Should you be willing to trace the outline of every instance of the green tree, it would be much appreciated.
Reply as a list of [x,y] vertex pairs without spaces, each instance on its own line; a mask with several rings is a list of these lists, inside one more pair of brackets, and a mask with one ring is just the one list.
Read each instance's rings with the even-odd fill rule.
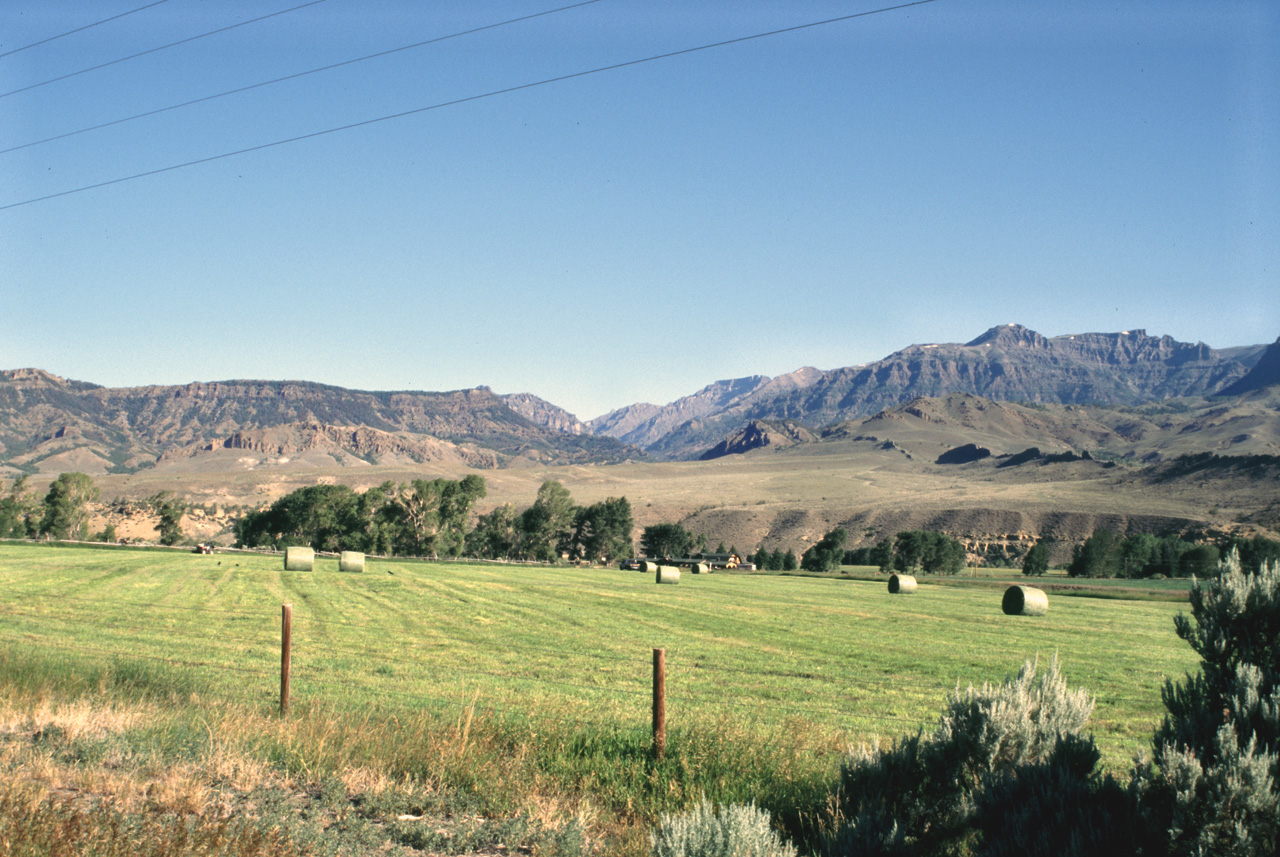
[[0,497],[0,538],[29,538],[38,535],[41,511],[41,506],[33,495],[26,491],[28,476],[24,474],[14,480],[5,496]]
[[1134,777],[1157,832],[1172,831],[1172,855],[1224,854],[1270,857],[1280,851],[1280,564],[1263,563],[1257,573],[1245,573],[1233,551],[1223,563],[1219,575],[1205,586],[1195,585],[1190,594],[1191,618],[1181,613],[1175,619],[1175,630],[1201,657],[1200,672],[1178,682],[1167,681],[1162,695],[1168,712],[1153,738],[1152,765],[1138,768]]
[[1242,570],[1257,572],[1265,562],[1280,564],[1280,541],[1270,539],[1257,534],[1252,539],[1235,536],[1224,536],[1218,543],[1220,555],[1224,557],[1229,555],[1232,550],[1236,550]]
[[60,474],[51,485],[43,503],[43,516],[40,526],[41,534],[57,539],[84,539],[88,538],[89,503],[95,502],[100,497],[100,491],[89,476],[83,473],[73,472]]
[[1138,533],[1127,537],[1119,547],[1120,556],[1119,561],[1121,575],[1127,578],[1142,578],[1154,573],[1153,565],[1160,553],[1161,542],[1156,536],[1144,533]]
[[556,560],[570,545],[575,508],[569,491],[557,480],[548,480],[540,486],[534,504],[522,514],[521,526],[526,538],[525,554],[530,558],[543,561]]
[[236,542],[243,546],[280,548],[297,545],[312,547],[317,550],[333,551],[346,549],[365,550],[365,526],[361,516],[361,498],[352,488],[340,485],[315,485],[299,489],[278,499],[266,509],[249,513],[236,522]]
[[805,551],[801,560],[801,568],[812,571],[825,572],[838,570],[844,555],[844,548],[847,538],[847,532],[842,528],[836,528],[828,533],[818,542]]
[[673,558],[689,556],[696,542],[694,537],[679,524],[671,523],[650,525],[643,530],[640,541],[641,551],[645,556],[655,558]]
[[1096,531],[1081,544],[1077,545],[1073,552],[1073,558],[1067,569],[1069,575],[1073,577],[1116,577],[1120,567],[1120,543],[1113,532],[1104,528]]
[[922,533],[921,540],[922,545],[921,566],[924,571],[931,573],[939,573],[956,574],[964,567],[965,553],[963,544],[956,539],[942,533],[926,531]]
[[520,516],[512,505],[504,504],[493,509],[490,513],[479,517],[474,528],[468,535],[466,545],[467,552],[471,555],[491,559],[514,559],[519,557],[524,540],[524,535],[520,525]]
[[1049,540],[1043,539],[1037,541],[1024,557],[1022,569],[1024,575],[1042,576],[1048,571],[1051,550]]
[[1193,576],[1201,578],[1212,576],[1216,571],[1221,559],[1217,547],[1211,544],[1198,544],[1189,546],[1181,555],[1179,565],[1179,571],[1182,576]]
[[387,555],[393,552],[401,520],[400,512],[395,501],[398,491],[397,484],[389,480],[360,494],[354,512],[354,521],[357,531],[350,533],[347,549],[378,555]]
[[487,488],[483,477],[471,474],[456,482],[446,481],[440,492],[438,520],[439,526],[434,547],[437,553],[447,556],[458,556],[463,550],[471,513],[476,502],[486,496]]
[[444,479],[425,480],[417,479],[399,487],[395,503],[401,512],[403,523],[395,549],[399,553],[417,556],[429,555],[436,551],[436,537],[441,528],[441,505],[445,483],[449,481]]
[[631,535],[634,525],[629,501],[625,497],[609,498],[602,502],[578,509],[574,517],[572,541],[576,556],[594,561],[601,560],[607,563],[611,559],[632,554],[632,544]]
[[797,569],[799,565],[797,557],[793,549],[788,549],[783,557],[781,565],[781,570],[786,571],[792,571]]
[[956,573],[963,568],[965,557],[964,547],[958,540],[939,532],[918,530],[898,532],[894,538],[892,549],[892,567],[901,572],[910,573],[918,569],[931,573]]
[[181,520],[187,509],[187,503],[183,500],[166,491],[158,493],[149,498],[148,502],[152,509],[158,516],[158,522],[156,527],[160,544],[165,545],[174,545],[179,543],[184,537],[180,524]]
[[885,537],[877,543],[869,557],[870,564],[876,565],[882,572],[886,573],[893,569],[895,561],[894,550],[894,540],[889,537]]
[[924,552],[924,531],[904,531],[896,534],[893,545],[893,566],[898,572],[911,573],[920,567]]

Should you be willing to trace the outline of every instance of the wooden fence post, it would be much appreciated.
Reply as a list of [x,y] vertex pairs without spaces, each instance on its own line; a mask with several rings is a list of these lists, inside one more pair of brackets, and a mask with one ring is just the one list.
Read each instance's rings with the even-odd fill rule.
[[665,649],[655,648],[653,653],[652,747],[655,760],[662,761],[665,752],[666,734],[665,711]]
[[280,712],[283,716],[289,712],[290,692],[291,638],[292,604],[282,604],[282,629],[280,687]]

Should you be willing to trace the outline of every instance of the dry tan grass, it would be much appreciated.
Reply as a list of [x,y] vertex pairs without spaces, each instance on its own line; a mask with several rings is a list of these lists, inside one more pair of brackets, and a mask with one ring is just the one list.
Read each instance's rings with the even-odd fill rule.
[[[27,739],[5,742],[0,748],[0,767],[9,779],[35,785],[35,801],[51,795],[78,796],[104,801],[122,812],[154,811],[197,816],[226,810],[211,800],[222,785],[244,793],[281,779],[262,761],[240,746],[239,740],[215,741],[214,727],[208,726],[211,744],[198,760],[156,767],[132,756],[123,744],[109,744],[100,760],[87,765],[42,745],[47,737],[60,746],[122,735],[134,729],[155,725],[167,716],[154,704],[107,702],[84,698],[61,702],[44,697],[30,699],[11,696],[0,701],[0,733]],[[262,725],[233,711],[218,725],[234,736]]]
[[32,701],[9,697],[0,701],[0,733],[24,733],[34,734],[52,728],[60,729],[68,739],[97,738],[120,733],[144,723],[156,715],[154,706],[140,704],[126,707],[109,703],[98,703],[83,699],[70,702],[56,702],[45,697]]

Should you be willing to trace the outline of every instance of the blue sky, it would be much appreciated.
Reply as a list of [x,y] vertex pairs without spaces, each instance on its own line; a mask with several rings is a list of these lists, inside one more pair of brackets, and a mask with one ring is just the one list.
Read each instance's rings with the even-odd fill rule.
[[[722,3],[667,0],[601,1],[0,155],[0,214],[0,368],[31,366],[113,387],[247,378],[311,380],[355,388],[445,390],[487,384],[500,393],[532,392],[586,419],[635,401],[668,402],[717,379],[867,363],[912,343],[965,341],[1000,323],[1018,322],[1047,335],[1137,329],[1220,347],[1272,342],[1280,332],[1280,8],[1273,2],[932,2],[431,109],[422,108],[638,59],[891,5],[830,0]],[[569,0],[478,0],[469,3],[333,0],[28,90],[31,85],[297,5],[305,0],[171,0],[0,59],[0,150],[312,69],[568,5]],[[145,0],[9,0],[0,11],[0,54],[144,5]],[[24,205],[28,200],[409,111],[410,115]]]

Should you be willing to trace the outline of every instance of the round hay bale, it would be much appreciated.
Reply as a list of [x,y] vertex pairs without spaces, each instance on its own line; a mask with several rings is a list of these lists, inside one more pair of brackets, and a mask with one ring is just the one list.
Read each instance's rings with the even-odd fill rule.
[[679,568],[671,566],[659,566],[656,575],[656,583],[661,584],[679,584],[680,572]]
[[711,573],[711,569],[709,565],[705,563],[699,563],[694,565],[691,569],[694,574],[707,574]]
[[309,547],[292,546],[285,549],[284,568],[288,571],[313,571],[316,551]]
[[348,551],[344,551],[340,553],[339,562],[339,571],[344,572],[363,572],[365,568],[365,554],[361,552]]
[[1003,612],[1008,615],[1043,616],[1047,614],[1048,608],[1048,601],[1047,594],[1042,590],[1032,587],[1016,585],[1010,587],[1005,591],[1002,602]]
[[657,563],[646,561],[640,564],[640,571],[648,573],[656,573],[660,567]]
[[890,576],[888,583],[888,591],[892,594],[908,594],[916,592],[917,588],[917,581],[915,577],[910,575],[904,575],[894,574]]

